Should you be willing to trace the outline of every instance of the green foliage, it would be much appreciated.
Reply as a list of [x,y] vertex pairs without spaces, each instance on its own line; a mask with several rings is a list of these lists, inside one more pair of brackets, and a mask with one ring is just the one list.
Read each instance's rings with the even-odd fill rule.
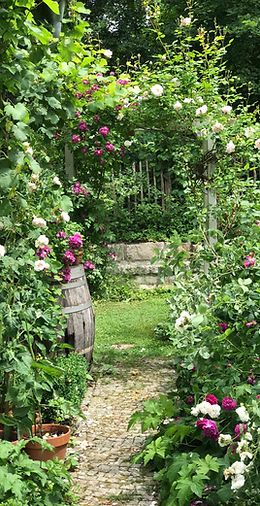
[[66,356],[60,356],[55,360],[55,364],[63,370],[62,374],[59,379],[55,383],[55,389],[56,395],[62,397],[68,401],[70,401],[74,407],[79,409],[86,393],[88,381],[92,379],[88,371],[88,365],[85,358],[81,355],[76,353],[71,352]]
[[6,441],[2,441],[0,447],[0,506],[50,506],[50,504],[54,506],[75,506],[76,502],[76,497],[70,492],[72,480],[66,464],[58,460],[51,460],[47,462],[40,462],[31,460],[22,450],[25,445],[25,441],[14,445]]

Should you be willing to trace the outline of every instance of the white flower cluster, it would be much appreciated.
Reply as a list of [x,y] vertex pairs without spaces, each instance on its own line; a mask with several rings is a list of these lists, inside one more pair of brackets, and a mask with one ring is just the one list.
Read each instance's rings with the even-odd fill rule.
[[39,175],[33,173],[31,176],[31,180],[32,181],[28,182],[28,191],[31,192],[35,192],[33,191],[37,190],[39,182]]
[[62,187],[62,184],[59,178],[57,177],[59,176],[54,176],[53,179],[53,184],[58,185],[56,186]]
[[47,262],[44,261],[46,260],[36,260],[34,266],[34,270],[38,272],[40,271],[47,270],[51,267],[50,266]]
[[162,86],[158,84],[155,85],[151,87],[151,92],[154,96],[161,97],[163,95],[164,91]]
[[249,421],[250,417],[248,412],[244,406],[242,405],[236,409],[236,412],[241,422],[245,423]]
[[208,109],[207,105],[203,104],[205,105],[203,105],[197,109],[196,110],[196,116],[201,116],[207,113]]
[[40,235],[36,241],[35,240],[35,244],[36,248],[43,246],[47,246],[49,244],[49,240],[47,236],[45,235]]
[[208,415],[212,418],[218,418],[220,414],[221,410],[221,407],[217,404],[211,404],[207,401],[202,401],[202,402],[198,404],[191,409],[191,414],[197,417],[199,414]]
[[34,217],[32,221],[32,224],[36,227],[41,228],[45,228],[47,225],[47,223],[43,218],[39,217]]
[[179,318],[176,319],[175,324],[175,329],[179,331],[182,331],[188,325],[191,320],[191,316],[189,312],[184,310],[185,311],[182,311],[179,317]]
[[230,445],[232,441],[232,436],[229,434],[220,434],[219,438],[218,439],[218,443],[220,447],[224,447]]
[[64,211],[62,211],[60,215],[61,220],[64,222],[68,222],[70,221],[70,217],[68,213]]
[[225,480],[229,479],[231,476],[231,490],[235,491],[239,489],[244,486],[245,480],[244,473],[246,472],[247,468],[247,466],[241,461],[236,461],[228,468],[224,469],[224,474]]

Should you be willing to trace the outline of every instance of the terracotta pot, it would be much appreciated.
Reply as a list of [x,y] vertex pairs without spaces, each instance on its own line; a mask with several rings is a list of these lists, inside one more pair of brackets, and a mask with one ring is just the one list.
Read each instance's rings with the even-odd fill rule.
[[[29,441],[26,446],[25,450],[32,460],[36,460],[45,461],[50,460],[56,458],[63,460],[65,458],[67,446],[69,442],[71,434],[70,427],[64,425],[54,424],[43,424],[41,427],[42,434],[46,434],[49,433],[50,435],[43,439],[53,447],[53,451],[45,450],[42,449],[40,444]],[[50,434],[58,434],[58,436],[53,436]]]

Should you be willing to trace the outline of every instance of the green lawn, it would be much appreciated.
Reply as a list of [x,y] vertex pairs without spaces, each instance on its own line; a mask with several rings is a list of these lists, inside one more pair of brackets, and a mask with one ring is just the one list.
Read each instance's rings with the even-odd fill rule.
[[[103,366],[109,370],[109,366],[131,365],[135,363],[139,363],[144,357],[162,357],[171,355],[172,347],[169,343],[165,343],[161,341],[154,336],[154,329],[158,323],[167,321],[169,311],[167,303],[167,295],[163,295],[150,297],[142,301],[103,302],[97,303],[95,308],[96,318],[96,338],[94,350],[94,363]],[[134,345],[130,348],[124,348],[124,345]]]

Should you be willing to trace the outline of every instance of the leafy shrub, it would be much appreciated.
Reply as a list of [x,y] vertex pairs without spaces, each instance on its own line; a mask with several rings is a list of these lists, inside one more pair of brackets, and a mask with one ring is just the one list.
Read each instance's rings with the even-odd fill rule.
[[63,373],[56,383],[56,392],[57,396],[62,397],[68,401],[70,401],[74,407],[79,409],[84,398],[87,388],[87,382],[92,379],[88,371],[88,365],[86,359],[82,355],[72,352],[65,356],[61,356],[56,359],[56,364],[63,369]]
[[0,447],[0,506],[51,506],[74,506],[76,503],[76,498],[70,491],[72,484],[72,480],[66,464],[59,460],[52,460],[45,462],[32,461],[22,450],[26,443],[24,441],[14,445],[6,441],[2,441]]

